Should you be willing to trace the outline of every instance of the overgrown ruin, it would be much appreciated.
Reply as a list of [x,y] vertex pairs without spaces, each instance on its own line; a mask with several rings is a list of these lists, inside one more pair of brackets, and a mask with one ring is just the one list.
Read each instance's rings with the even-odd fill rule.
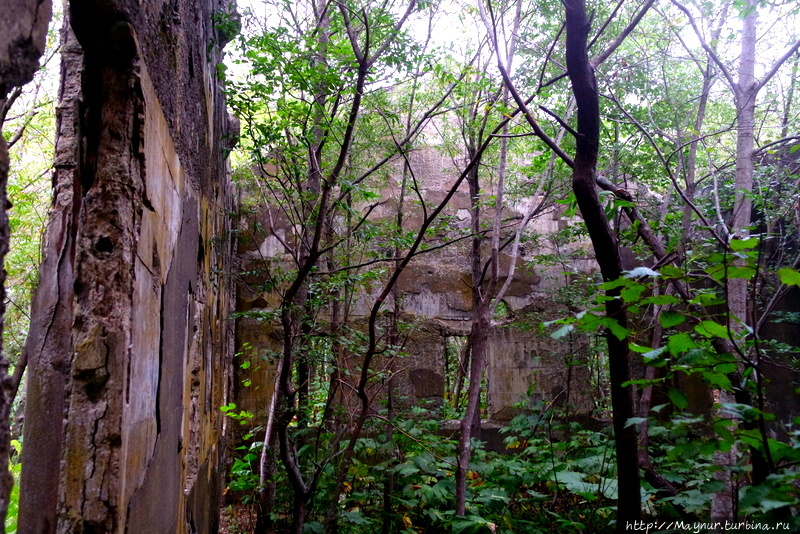
[[[233,0],[68,0],[65,7],[52,206],[26,350],[28,364],[19,524],[20,534],[159,533],[216,534],[232,450],[245,432],[280,417],[283,435],[273,439],[274,461],[284,461],[295,509],[294,526],[301,529],[324,466],[340,461],[327,489],[332,505],[316,504],[314,521],[335,517],[355,451],[348,438],[374,435],[376,426],[361,434],[364,420],[377,414],[391,395],[394,410],[408,414],[421,405],[450,437],[459,435],[458,421],[442,407],[463,392],[466,341],[478,319],[470,253],[486,260],[486,235],[469,228],[477,200],[460,174],[465,153],[454,156],[416,139],[413,149],[397,143],[381,176],[370,174],[371,202],[348,198],[353,185],[337,174],[351,157],[344,142],[338,171],[330,173],[342,209],[319,218],[330,228],[322,240],[341,244],[363,225],[342,223],[346,213],[367,213],[363,220],[377,228],[397,222],[397,235],[419,229],[429,248],[402,265],[406,249],[375,231],[359,243],[369,253],[341,265],[305,242],[316,212],[309,205],[324,197],[323,171],[312,168],[325,143],[316,138],[316,155],[298,165],[296,221],[281,215],[281,207],[232,184],[228,156],[239,136],[239,125],[226,108],[222,73],[223,48],[240,28]],[[518,253],[510,246],[496,250],[500,276],[493,283],[506,289],[488,324],[479,424],[489,448],[506,450],[497,432],[527,405],[611,433],[610,382],[628,399],[642,400],[645,387],[667,407],[674,389],[687,412],[710,414],[716,389],[739,370],[728,361],[712,386],[683,367],[668,376],[629,348],[648,328],[658,332],[652,349],[668,355],[668,329],[683,323],[660,322],[655,311],[624,316],[652,286],[625,301],[614,286],[603,304],[614,303],[618,311],[595,311],[599,321],[588,328],[542,329],[542,322],[583,313],[561,289],[590,287],[602,278],[595,258],[613,249],[619,269],[671,266],[677,254],[646,260],[618,243],[620,232],[642,223],[614,205],[615,200],[645,204],[632,187],[608,203],[615,211],[595,202],[595,221],[602,219],[610,245],[595,253],[584,235],[571,237],[556,254],[544,237],[585,224],[562,204],[550,204],[524,230],[529,239]],[[296,470],[299,419],[294,407],[307,399],[309,383],[335,367],[339,374],[317,390],[342,383],[343,389],[324,400],[346,414],[337,420],[326,411],[311,428],[319,454]],[[758,372],[772,381],[762,401],[785,415],[797,413],[796,373],[787,362],[765,358]],[[313,310],[314,281],[298,283],[297,301],[281,301],[306,255],[316,254],[305,275],[353,269],[343,296],[332,283]],[[666,288],[655,306],[686,305],[686,316],[722,327],[718,300],[691,299]],[[516,224],[541,197],[521,193],[506,199],[498,215],[485,200],[483,218]],[[616,343],[633,375],[608,381],[609,341]],[[654,473],[644,445],[644,462],[633,452],[624,458],[637,479],[627,489],[640,496],[639,472]],[[372,63],[353,37],[351,46],[362,84]],[[618,439],[624,431],[635,448],[635,425],[614,413]],[[724,339],[687,321],[677,335]],[[596,145],[582,185],[595,195]],[[276,378],[276,365],[287,353],[295,358],[282,385]],[[436,225],[425,226],[427,208],[447,199]],[[774,300],[794,315],[796,287]],[[415,200],[400,201],[406,190],[405,171],[415,175]],[[796,335],[775,326],[774,337],[796,347]],[[437,484],[471,464],[454,460]],[[380,293],[393,268],[398,272],[397,284]],[[600,318],[626,325],[619,337]],[[626,517],[639,517],[639,499],[633,499]],[[536,500],[546,483],[523,488]],[[635,407],[646,422],[651,398]],[[569,260],[535,262],[538,255],[558,255]],[[366,360],[368,371],[368,388],[357,381]],[[331,442],[317,439],[331,420]],[[784,429],[780,420],[769,427],[770,439]],[[489,179],[480,201],[497,193]],[[314,340],[293,346],[284,342],[292,336]],[[363,349],[376,329],[382,341]],[[343,338],[355,348],[333,352]],[[595,495],[616,500],[607,486]],[[639,390],[625,386],[628,378],[641,381]],[[252,161],[254,173],[264,172],[263,162]],[[574,473],[579,484],[600,484]],[[349,333],[338,337],[342,316]],[[478,235],[485,240],[474,247],[468,240]],[[288,328],[292,313],[305,314]],[[255,208],[240,216],[240,203]],[[321,15],[319,35],[328,30]]]
[[[422,254],[410,262],[398,280],[396,294],[385,307],[392,309],[396,297],[408,332],[401,337],[402,354],[393,373],[392,383],[401,406],[439,406],[451,393],[462,355],[449,341],[467,338],[473,318],[469,272],[469,250],[457,241],[439,250]],[[586,355],[585,339],[575,340],[576,345],[554,340],[535,327],[535,320],[524,328],[500,317],[491,331],[486,372],[486,424],[490,427],[505,424],[517,412],[518,403],[554,402],[576,415],[589,418],[595,406],[587,363],[579,361]],[[265,420],[273,390],[275,366],[283,335],[279,325],[258,316],[274,312],[280,304],[279,290],[267,291],[260,289],[278,264],[290,269],[290,256],[282,244],[300,239],[292,227],[281,220],[275,207],[258,209],[241,223],[239,246],[240,268],[246,274],[239,287],[237,311],[244,312],[237,320],[236,342],[238,375],[235,398],[239,408],[255,414],[255,425]],[[501,255],[501,273],[508,273],[511,260],[517,265],[502,302],[507,314],[550,316],[559,309],[566,315],[569,309],[553,298],[566,282],[563,265],[536,267],[531,262],[538,254],[554,252],[547,244],[512,259],[507,251]],[[427,199],[434,201],[443,198],[459,173],[451,160],[435,147],[425,147],[412,152],[409,159]],[[468,230],[470,201],[466,186],[462,186],[441,216],[449,222],[433,242],[442,244]],[[528,235],[549,236],[578,220],[564,215],[564,207],[555,206],[533,220],[526,231]],[[379,284],[361,288],[348,305],[348,321],[357,329],[364,329]],[[568,246],[572,267],[590,277],[597,267],[584,245]],[[381,197],[389,200],[373,211],[375,221],[396,219],[396,183],[385,187]],[[507,220],[521,219],[530,205],[541,200],[525,198],[503,214]],[[404,224],[413,229],[423,216],[418,208],[406,208]],[[330,308],[321,313],[321,320],[330,321]],[[374,270],[386,269],[387,262],[375,264]],[[245,380],[252,384],[247,387],[240,386]],[[380,363],[372,371],[380,373]]]

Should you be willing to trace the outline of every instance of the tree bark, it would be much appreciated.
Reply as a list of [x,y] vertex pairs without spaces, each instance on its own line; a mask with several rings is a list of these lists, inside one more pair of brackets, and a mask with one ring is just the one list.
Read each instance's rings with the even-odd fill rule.
[[[586,224],[604,281],[619,279],[622,273],[619,246],[606,218],[595,189],[595,182],[600,130],[599,99],[595,75],[587,54],[587,39],[590,28],[584,0],[564,0],[566,11],[566,53],[567,69],[577,104],[578,123],[573,173],[573,188],[579,208]],[[627,337],[620,339],[606,329],[608,349],[615,443],[618,471],[617,532],[623,532],[627,524],[640,518],[640,484],[637,457],[637,442],[635,425],[626,426],[626,421],[634,415],[631,390],[622,386],[629,378],[628,344]],[[626,313],[619,298],[613,298],[606,302],[606,317],[617,322],[623,328],[627,327]],[[609,296],[615,296],[612,290]]]
[[[735,104],[737,111],[737,137],[734,205],[729,234],[743,239],[748,238],[752,215],[752,202],[750,197],[753,187],[753,160],[755,117],[755,106],[758,88],[754,73],[756,45],[756,35],[757,17],[756,5],[748,0],[746,9],[751,10],[743,19],[738,83],[733,87]],[[735,444],[727,451],[717,451],[714,455],[715,463],[724,468],[714,474],[716,478],[724,483],[723,489],[716,493],[712,501],[711,519],[735,518],[735,494],[733,477],[731,470],[736,463],[738,449]],[[728,291],[727,297],[732,331],[741,331],[743,325],[752,324],[748,317],[748,300],[747,296],[748,280],[744,278],[732,278],[727,281]],[[720,389],[719,396],[720,403],[736,403],[734,394]],[[743,265],[742,261],[736,261],[735,265]]]
[[456,516],[462,516],[466,515],[466,486],[468,465],[471,457],[471,439],[480,431],[480,413],[479,408],[481,379],[488,345],[488,334],[490,326],[490,316],[488,303],[481,299],[473,311],[473,322],[469,342],[471,346],[470,381],[468,389],[467,404],[464,416],[461,421],[456,472],[455,476],[456,490]]

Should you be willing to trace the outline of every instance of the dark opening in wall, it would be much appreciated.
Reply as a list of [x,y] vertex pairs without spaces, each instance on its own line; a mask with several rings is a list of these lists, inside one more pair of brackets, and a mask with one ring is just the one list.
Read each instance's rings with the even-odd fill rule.
[[112,253],[115,247],[113,242],[108,236],[104,236],[99,238],[96,242],[94,247],[97,257],[102,258],[106,257]]

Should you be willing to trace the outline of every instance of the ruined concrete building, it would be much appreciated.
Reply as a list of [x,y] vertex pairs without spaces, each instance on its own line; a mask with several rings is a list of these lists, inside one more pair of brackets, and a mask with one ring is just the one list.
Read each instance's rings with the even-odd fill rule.
[[[401,341],[403,357],[398,360],[393,383],[403,406],[424,405],[437,408],[452,391],[462,342],[468,335],[473,321],[469,250],[463,241],[414,258],[399,278],[396,296],[408,332]],[[537,328],[521,328],[500,319],[490,334],[485,393],[487,426],[506,424],[516,412],[518,403],[539,400],[570,407],[570,413],[589,415],[595,407],[587,365],[573,365],[586,354],[586,338],[571,346],[541,334]],[[248,313],[236,320],[237,364],[248,362],[234,385],[238,407],[254,414],[256,422],[264,421],[270,405],[276,366],[274,354],[280,354],[283,334],[278,324],[264,320],[259,312],[275,311],[281,302],[277,293],[263,290],[259,272],[267,272],[273,265],[283,263],[284,268],[290,268],[291,259],[283,244],[298,239],[295,230],[274,207],[258,211],[242,224],[246,238],[239,241],[240,268],[248,274],[238,291],[237,310]],[[530,261],[537,254],[551,251],[546,239],[539,248],[513,259],[516,268],[502,303],[510,316],[526,313],[552,318],[553,314],[567,309],[554,303],[554,292],[565,284],[565,266],[532,267]],[[426,200],[434,204],[443,198],[459,173],[450,157],[432,146],[411,152],[409,159]],[[470,202],[466,184],[462,184],[442,215],[445,228],[442,241],[468,231]],[[526,231],[530,235],[549,236],[577,221],[564,215],[563,206],[556,206],[531,221]],[[364,289],[347,305],[351,326],[363,329],[380,285]],[[380,196],[385,201],[371,212],[371,221],[396,219],[398,194],[390,183]],[[590,275],[596,266],[585,245],[570,245],[572,268]],[[518,199],[503,216],[508,220],[520,219],[534,199]],[[422,213],[412,205],[404,208],[404,226],[413,229],[420,225]],[[509,250],[500,254],[501,276],[509,272]],[[384,308],[394,309],[394,294]],[[248,387],[239,387],[242,380],[252,384]],[[320,321],[329,320],[323,311]]]
[[[229,37],[220,21],[231,22],[227,0],[153,0],[70,0],[65,17],[52,212],[45,235],[44,256],[27,347],[29,366],[19,525],[20,534],[112,532],[151,533],[216,533],[224,473],[223,405],[233,401],[259,415],[267,408],[273,370],[265,361],[253,377],[262,387],[242,389],[233,375],[235,352],[248,344],[255,358],[274,347],[280,333],[252,319],[228,320],[237,301],[240,311],[270,307],[268,294],[255,295],[241,288],[237,300],[228,273],[235,265],[230,216],[235,200],[225,159],[236,130],[226,110],[216,66]],[[463,250],[449,248],[415,260],[398,284],[405,318],[416,325],[405,343],[406,358],[397,385],[409,403],[441,403],[454,362],[449,340],[468,335],[471,308]],[[564,355],[548,338],[505,327],[492,332],[488,370],[488,418],[507,421],[519,401],[529,397],[569,403],[576,412],[588,413],[593,407],[586,369],[564,366]],[[557,282],[518,261],[517,274],[504,302],[510,311],[534,310]],[[433,149],[414,155],[431,197],[436,197],[452,176]],[[273,236],[291,229],[274,226],[251,242],[238,245],[244,266],[258,257],[274,258],[282,254]],[[469,199],[466,192],[457,193],[448,216],[463,222]],[[556,214],[540,219],[538,232],[546,233],[567,223]],[[368,292],[358,297],[350,314],[355,322],[364,317]]]
[[225,162],[231,125],[215,70],[228,37],[215,28],[215,21],[229,12],[228,0],[109,0],[73,0],[66,5],[52,213],[48,224],[27,352],[30,356],[19,525],[20,534],[127,532],[216,532],[220,486],[222,406],[228,388],[232,333],[227,317],[232,301],[224,274],[230,267],[229,218],[233,198]]

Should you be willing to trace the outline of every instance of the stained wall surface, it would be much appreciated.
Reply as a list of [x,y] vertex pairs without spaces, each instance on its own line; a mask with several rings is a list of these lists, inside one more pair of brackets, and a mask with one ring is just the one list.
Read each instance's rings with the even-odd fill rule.
[[225,109],[221,83],[215,75],[227,37],[215,27],[228,16],[229,5],[221,0],[71,0],[64,32],[53,207],[45,237],[45,250],[27,350],[30,357],[22,475],[19,532],[33,534],[87,532],[216,533],[222,481],[220,447],[223,422],[219,407],[227,401],[232,342],[230,285],[223,273],[230,271],[231,252],[228,216],[234,205],[226,158],[235,129]]
[[[455,355],[448,351],[448,340],[469,335],[472,319],[469,246],[462,242],[414,257],[400,276],[396,293],[405,329],[402,341],[404,356],[398,360],[393,380],[398,404],[440,406],[451,386]],[[515,406],[530,399],[569,404],[573,413],[590,414],[594,407],[589,371],[579,360],[587,347],[574,347],[530,329],[499,324],[490,331],[486,370],[487,386],[487,417],[493,421],[506,422],[518,412]],[[244,271],[252,273],[238,289],[237,310],[244,312],[272,312],[281,305],[278,293],[260,290],[264,280],[256,273],[279,266],[286,270],[292,269],[291,260],[282,244],[295,239],[293,226],[283,219],[280,208],[272,207],[255,213],[241,225],[247,238],[239,242],[239,255]],[[251,317],[237,319],[237,343],[239,358],[251,363],[236,381],[234,398],[239,408],[252,412],[257,425],[265,421],[273,387],[275,365],[269,354],[280,354],[282,335],[279,326]],[[554,304],[554,293],[565,284],[562,266],[536,270],[525,261],[549,250],[529,248],[513,260],[506,251],[500,254],[501,277],[498,284],[504,284],[511,262],[515,261],[515,270],[503,301],[510,313],[553,312],[561,305]],[[434,203],[443,199],[458,175],[453,159],[432,146],[413,151],[409,158],[425,200]],[[443,235],[442,240],[455,238],[457,232],[468,233],[470,198],[463,184],[454,195],[442,216],[453,234]],[[363,329],[381,286],[377,282],[373,287],[361,290],[347,305],[351,327]],[[563,211],[555,209],[534,219],[527,228],[531,234],[550,235],[578,221],[563,217]],[[372,211],[371,221],[396,219],[398,195],[390,178],[379,196],[386,200]],[[597,267],[587,247],[578,246],[572,258],[574,268],[589,275]],[[404,208],[404,227],[410,231],[421,224],[423,215],[419,208],[412,204]],[[520,218],[536,199],[521,199],[504,214],[504,219]],[[382,359],[376,358],[371,366],[376,375],[382,371]],[[394,310],[394,295],[389,295],[385,310]],[[353,367],[350,374],[357,377],[361,369]],[[240,387],[243,381],[253,382],[250,387]],[[358,354],[352,360],[359,363]]]

